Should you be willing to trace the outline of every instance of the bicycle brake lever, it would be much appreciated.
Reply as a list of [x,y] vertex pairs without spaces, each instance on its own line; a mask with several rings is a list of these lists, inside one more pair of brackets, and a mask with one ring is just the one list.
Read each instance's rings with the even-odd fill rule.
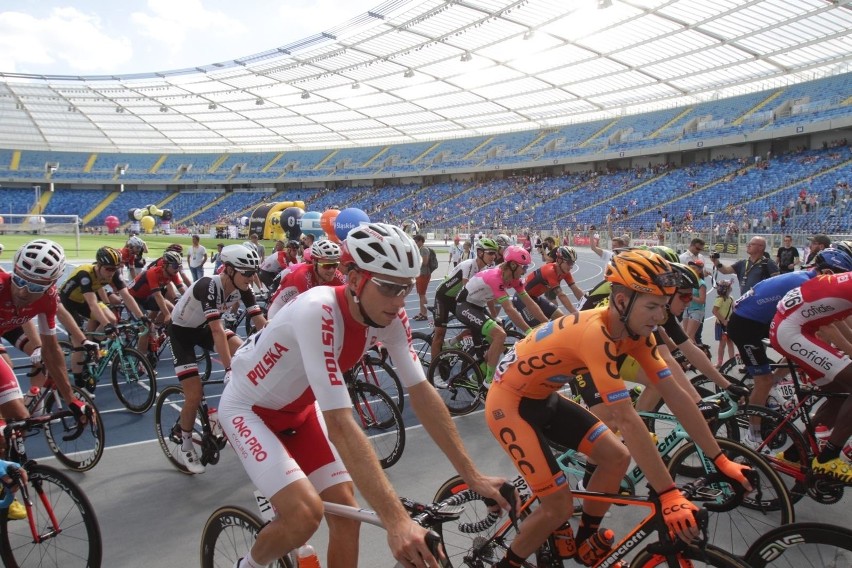
[[499,491],[501,495],[509,504],[509,517],[516,532],[519,532],[517,520],[516,497],[516,488],[510,482],[504,482],[501,486]]

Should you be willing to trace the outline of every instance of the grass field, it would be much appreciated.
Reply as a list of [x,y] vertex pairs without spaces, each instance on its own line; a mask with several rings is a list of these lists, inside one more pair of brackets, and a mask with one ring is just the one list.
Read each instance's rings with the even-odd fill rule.
[[[38,238],[45,238],[58,242],[65,250],[68,261],[83,260],[89,260],[94,258],[96,250],[102,246],[111,246],[115,248],[123,248],[127,238],[125,234],[107,235],[80,235],[80,243],[78,252],[76,237],[72,235],[47,235],[43,236],[18,234],[11,235],[0,235],[0,241],[5,249],[0,260],[11,261],[16,250],[25,243]],[[145,256],[149,258],[155,258],[161,255],[165,248],[172,243],[178,243],[187,248],[192,245],[190,235],[140,235],[148,246],[149,252]],[[220,242],[227,244],[242,244],[246,239],[231,240],[227,239],[217,239],[202,236],[201,243],[207,248],[209,257],[216,249],[216,244]],[[261,243],[267,247],[267,252],[271,250],[273,241]]]

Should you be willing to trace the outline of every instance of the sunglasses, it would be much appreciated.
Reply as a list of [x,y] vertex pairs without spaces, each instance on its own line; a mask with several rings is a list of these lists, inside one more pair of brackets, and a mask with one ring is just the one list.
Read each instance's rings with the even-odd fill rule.
[[684,302],[688,302],[692,301],[694,296],[692,292],[688,292],[686,293],[678,293],[677,295],[680,300]]
[[113,272],[117,271],[118,267],[114,266],[109,266],[103,265],[102,264],[101,269],[108,272]]
[[251,278],[255,276],[256,272],[257,271],[241,271],[237,270],[237,272],[241,275],[246,278]]
[[485,256],[486,255],[489,255],[496,256],[498,253],[495,251],[484,251]]
[[519,268],[523,269],[522,270],[522,274],[527,272],[527,271],[529,267],[528,265],[522,265],[518,263],[512,262],[514,263],[510,263],[515,265],[515,267],[513,268],[509,267],[512,269],[512,273],[513,272]]
[[168,267],[177,270],[181,269],[181,267],[182,265],[178,263],[169,263],[165,265]]
[[393,298],[407,296],[415,286],[415,282],[410,282],[406,284],[402,284],[381,279],[374,276],[370,276],[369,279],[374,283],[381,294],[386,297]]
[[31,293],[42,293],[49,289],[53,284],[52,282],[48,284],[41,284],[35,283],[13,274],[12,276],[12,280],[15,286],[19,288],[26,288]]
[[339,266],[339,262],[318,262],[317,265],[322,268],[327,269],[335,269]]

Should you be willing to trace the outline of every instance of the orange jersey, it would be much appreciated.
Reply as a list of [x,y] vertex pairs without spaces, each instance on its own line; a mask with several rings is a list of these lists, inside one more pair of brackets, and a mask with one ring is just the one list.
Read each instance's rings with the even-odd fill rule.
[[542,399],[563,387],[566,383],[576,376],[582,390],[586,381],[592,381],[603,403],[610,404],[629,397],[629,392],[619,374],[619,369],[627,356],[634,357],[654,384],[672,374],[659,354],[653,336],[634,340],[627,338],[615,340],[607,328],[608,307],[581,312],[577,315],[567,315],[538,328],[531,335],[515,344],[514,348],[504,356],[495,373],[494,383],[520,397]]

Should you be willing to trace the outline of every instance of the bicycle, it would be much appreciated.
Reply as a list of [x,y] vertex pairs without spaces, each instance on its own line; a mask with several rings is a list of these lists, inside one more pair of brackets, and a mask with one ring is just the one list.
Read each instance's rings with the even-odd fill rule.
[[[434,501],[451,505],[465,505],[458,525],[446,523],[438,527],[448,560],[451,565],[481,568],[492,566],[506,554],[518,530],[515,517],[522,518],[529,514],[537,501],[523,478],[519,475],[512,482],[521,497],[522,507],[515,516],[498,523],[502,514],[494,511],[493,503],[470,490],[460,476],[454,476],[444,483],[435,494]],[[574,497],[619,505],[645,507],[649,512],[613,546],[607,555],[599,560],[596,566],[613,567],[640,548],[640,544],[656,531],[659,540],[643,547],[629,563],[630,568],[650,568],[665,565],[675,568],[703,566],[728,567],[746,567],[738,557],[707,543],[708,514],[706,510],[699,511],[695,518],[703,536],[697,543],[688,545],[669,536],[658,497],[653,494],[646,498],[585,491],[572,491]],[[698,502],[716,499],[718,491],[709,486],[722,481],[718,473],[712,478],[704,479],[679,487],[688,499]],[[534,554],[534,564],[528,558],[525,567],[558,568],[564,565],[556,551],[555,537],[551,535]]]
[[[437,390],[451,415],[457,416],[469,414],[475,410],[484,399],[487,390],[484,385],[485,371],[485,357],[490,345],[484,338],[467,335],[461,339],[459,348],[444,349],[431,361],[427,373],[427,379]],[[508,330],[504,350],[508,350],[519,340],[524,338],[524,334],[513,330]]]
[[[255,495],[262,518],[240,506],[225,506],[218,509],[209,517],[202,532],[200,551],[201,568],[231,568],[237,561],[248,553],[261,529],[276,516],[270,502],[255,490]],[[459,519],[461,508],[438,502],[429,504],[418,503],[406,498],[401,498],[402,504],[416,522],[431,531],[427,539],[433,554],[438,558],[438,547],[440,543],[440,534],[437,529],[442,524]],[[385,528],[376,513],[369,510],[333,503],[323,502],[325,513],[335,515]],[[298,568],[294,551],[274,563],[277,568]],[[451,564],[447,562],[441,564],[445,568],[452,568]]]
[[[31,416],[51,415],[51,420],[44,422],[34,423],[31,430],[24,434],[29,437],[39,430],[43,431],[48,449],[65,466],[73,470],[81,472],[87,471],[95,467],[102,457],[105,445],[104,427],[98,411],[91,398],[84,390],[74,386],[71,387],[75,397],[86,405],[90,409],[89,420],[84,429],[79,429],[75,418],[56,388],[54,380],[47,374],[46,381],[37,394],[25,397],[26,408]],[[15,366],[14,370],[29,369],[31,365]]]
[[[733,552],[743,553],[753,540],[770,528],[792,523],[796,517],[792,499],[783,481],[768,463],[758,454],[747,447],[730,440],[716,439],[717,443],[729,459],[750,466],[755,473],[754,491],[746,495],[739,495],[737,486],[723,481],[713,487],[719,491],[714,500],[708,500],[704,507],[715,513],[711,538],[717,531],[731,531]],[[672,430],[656,444],[675,482],[711,477],[717,472],[712,460],[701,451],[675,417],[671,414],[639,412],[641,417],[669,423]],[[575,451],[556,447],[556,452],[563,452],[555,458],[564,472],[573,479],[583,478],[587,468],[584,456]],[[627,495],[635,495],[640,483],[645,477],[641,469],[636,465],[622,479],[621,492]],[[721,420],[734,416],[737,411],[736,403],[732,403],[719,414]]]
[[[244,322],[246,337],[254,334],[257,330],[254,326],[250,318],[247,318],[247,311],[242,306],[235,315],[230,312],[226,312],[222,314],[223,323],[225,328],[238,333],[241,324]],[[261,313],[265,318],[267,315],[269,294],[268,293],[260,293],[255,295],[256,304],[261,309]]]
[[[723,423],[728,429],[729,438],[742,439],[746,434],[752,418],[760,418],[762,440],[755,449],[789,484],[789,489],[794,502],[807,495],[819,503],[834,504],[842,499],[847,484],[828,476],[813,474],[811,467],[813,458],[820,452],[810,411],[820,399],[847,397],[849,393],[823,391],[814,386],[801,384],[798,366],[789,361],[781,364],[773,364],[771,368],[787,368],[791,376],[794,394],[791,407],[782,414],[764,407],[750,405],[740,409],[734,417]],[[795,422],[801,422],[805,430],[796,426]]]
[[393,367],[388,363],[387,352],[383,349],[374,349],[377,355],[365,354],[355,366],[345,373],[351,380],[363,382],[375,385],[387,393],[401,411],[404,407],[405,400],[403,387]]
[[[148,349],[146,355],[151,366],[155,370],[164,353],[171,350],[171,339],[167,331],[167,326],[164,324],[157,324],[154,333],[149,336]],[[195,346],[196,360],[198,367],[198,373],[202,381],[206,382],[210,378],[212,371],[212,359],[209,351],[204,349],[199,346]]]
[[846,568],[852,565],[852,530],[834,525],[809,522],[802,522],[776,528],[759,538],[749,549],[743,558],[752,568],[801,568],[805,567],[822,568]]
[[[6,568],[30,568],[52,566],[58,568],[99,568],[102,560],[102,542],[98,521],[91,503],[80,487],[69,477],[52,467],[27,459],[24,442],[27,432],[42,425],[71,415],[70,409],[58,412],[9,422],[1,431],[9,453],[8,460],[21,464],[29,479],[26,484],[20,482],[19,473],[16,481],[19,486],[18,494],[27,512],[27,520],[10,520],[7,516],[8,507],[16,495],[5,487],[0,498],[0,556]],[[80,424],[76,433],[79,437],[84,425]]]
[[[157,397],[155,405],[155,416],[154,423],[155,433],[161,449],[171,464],[179,471],[188,475],[192,475],[179,457],[181,453],[182,437],[179,420],[185,399],[183,389],[180,385],[169,385]],[[215,409],[209,408],[203,386],[224,384],[224,380],[212,380],[202,384],[202,397],[197,412],[192,435],[193,444],[197,447],[200,461],[204,466],[217,464],[221,456],[220,452],[227,446],[227,440],[218,422]]]
[[[84,381],[96,384],[108,366],[111,366],[111,381],[117,397],[129,411],[139,414],[147,412],[153,404],[156,394],[156,373],[145,356],[134,348],[125,345],[122,339],[127,328],[134,327],[139,328],[140,333],[147,333],[147,326],[138,322],[108,325],[102,332],[86,332],[87,337],[98,338],[101,345],[100,352],[97,358],[90,352],[84,349],[85,357],[82,363]],[[76,349],[67,341],[60,341],[69,369],[71,369],[71,355]]]
[[383,469],[387,469],[399,461],[405,448],[406,434],[402,417],[399,408],[390,396],[382,389],[371,383],[354,380],[354,377],[344,375],[352,404],[353,414],[356,422],[361,428],[370,441]]

